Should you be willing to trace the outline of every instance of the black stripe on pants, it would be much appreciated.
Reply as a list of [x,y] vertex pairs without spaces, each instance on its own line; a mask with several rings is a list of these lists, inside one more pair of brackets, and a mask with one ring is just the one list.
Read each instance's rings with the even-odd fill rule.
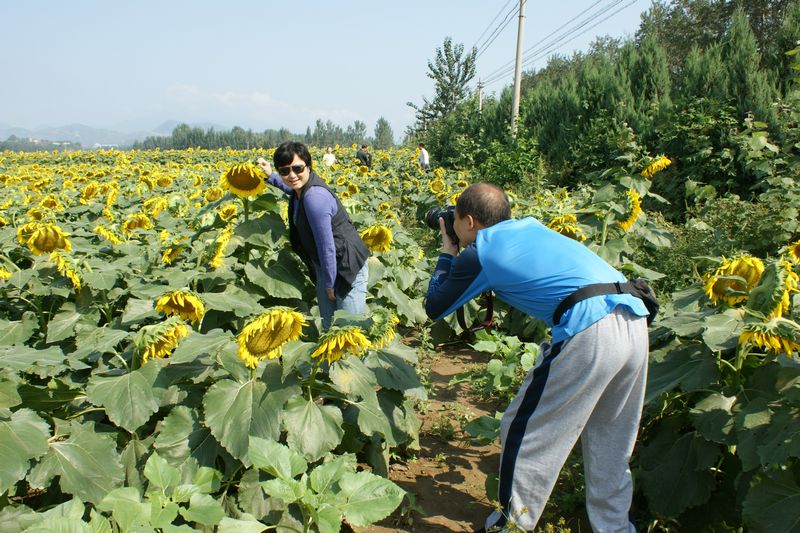
[[500,469],[499,500],[503,511],[499,520],[494,526],[502,527],[506,524],[508,515],[510,511],[510,505],[513,477],[517,456],[523,440],[528,422],[538,405],[548,378],[551,362],[561,351],[563,340],[551,346],[550,352],[545,358],[540,366],[534,369],[532,380],[526,391],[516,415],[510,425],[503,451],[503,456]]

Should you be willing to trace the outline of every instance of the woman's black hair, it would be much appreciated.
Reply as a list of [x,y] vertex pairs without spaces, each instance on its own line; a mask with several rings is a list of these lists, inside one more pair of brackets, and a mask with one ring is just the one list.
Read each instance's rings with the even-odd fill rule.
[[273,156],[273,163],[276,168],[290,165],[296,155],[303,161],[310,170],[312,170],[312,161],[310,153],[306,145],[302,143],[293,141],[286,141],[277,148]]

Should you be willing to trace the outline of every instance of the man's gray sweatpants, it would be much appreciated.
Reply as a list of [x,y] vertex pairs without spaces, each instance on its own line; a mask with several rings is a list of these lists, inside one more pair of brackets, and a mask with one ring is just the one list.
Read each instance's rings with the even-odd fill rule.
[[645,318],[633,315],[622,307],[618,307],[607,316],[573,337],[544,350],[534,368],[529,372],[501,421],[501,459],[499,499],[504,511],[494,513],[487,519],[486,528],[501,527],[512,521],[521,529],[533,531],[563,466],[577,439],[581,437],[585,474],[587,512],[594,532],[635,532],[628,516],[632,495],[632,481],[628,463],[636,440],[646,384],[648,352],[648,332]]

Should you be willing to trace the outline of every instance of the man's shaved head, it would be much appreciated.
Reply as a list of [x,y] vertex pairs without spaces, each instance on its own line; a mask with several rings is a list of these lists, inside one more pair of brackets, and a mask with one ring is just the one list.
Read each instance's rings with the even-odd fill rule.
[[488,227],[511,218],[509,203],[507,198],[502,189],[494,185],[486,183],[475,183],[466,188],[457,199],[456,211],[460,219],[469,214],[483,226]]

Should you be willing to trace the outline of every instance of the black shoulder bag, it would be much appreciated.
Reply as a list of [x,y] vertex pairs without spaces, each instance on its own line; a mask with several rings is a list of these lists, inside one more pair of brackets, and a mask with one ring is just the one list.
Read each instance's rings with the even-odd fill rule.
[[557,325],[565,312],[578,302],[596,296],[610,294],[621,294],[625,293],[630,294],[642,300],[648,311],[647,323],[650,325],[656,317],[659,308],[659,304],[654,292],[645,278],[638,278],[631,281],[624,282],[604,283],[588,285],[577,290],[565,298],[558,306],[553,315],[553,324]]

